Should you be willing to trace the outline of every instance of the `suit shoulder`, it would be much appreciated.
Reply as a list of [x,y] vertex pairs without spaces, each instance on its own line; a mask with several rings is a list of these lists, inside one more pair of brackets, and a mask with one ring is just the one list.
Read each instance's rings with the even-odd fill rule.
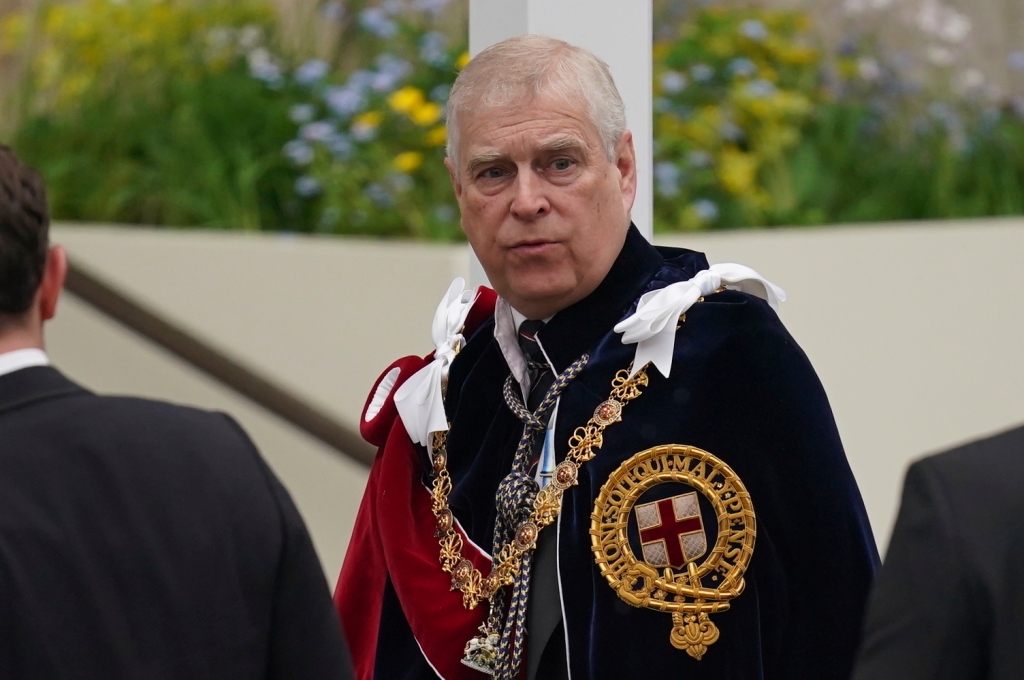
[[1020,496],[1018,491],[1024,483],[1024,425],[989,437],[974,441],[944,452],[928,456],[915,462],[912,467],[918,474],[931,476],[939,480],[952,493],[980,497],[985,496],[996,499],[1000,490],[1008,491],[1007,502]]
[[188,423],[193,424],[203,424],[213,427],[235,429],[230,425],[233,421],[223,412],[209,410],[189,405],[177,404],[159,400],[128,396],[96,396],[96,408],[104,408],[144,416],[174,424]]
[[255,448],[247,434],[233,418],[225,413],[150,399],[121,396],[92,396],[81,401],[79,418],[87,417],[93,428],[118,433],[125,438],[155,440],[197,446],[208,449],[213,447],[250,450]]
[[776,312],[764,299],[745,292],[734,290],[724,290],[705,297],[702,301],[692,307],[691,311],[701,310],[705,313],[732,324],[738,329],[743,328],[749,329],[752,324],[775,332],[786,333],[784,325]]
[[727,290],[708,296],[688,310],[677,334],[677,351],[686,351],[688,342],[694,342],[710,355],[725,357],[730,361],[742,360],[759,364],[767,358],[771,364],[785,358],[786,363],[794,362],[810,369],[809,361],[776,312],[765,300],[745,292]]

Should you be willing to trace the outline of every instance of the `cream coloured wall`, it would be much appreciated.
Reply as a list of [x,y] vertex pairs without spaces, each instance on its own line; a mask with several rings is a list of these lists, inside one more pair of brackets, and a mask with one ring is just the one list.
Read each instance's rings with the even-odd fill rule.
[[[881,547],[886,544],[897,506],[903,470],[912,458],[1024,422],[1024,308],[1018,298],[1024,287],[1024,218],[970,222],[862,226],[661,236],[658,242],[706,251],[712,262],[736,261],[753,267],[789,292],[780,316],[812,360],[826,388]],[[59,225],[54,235],[77,260],[161,313],[270,376],[354,427],[368,389],[383,369],[398,356],[429,351],[429,319],[452,277],[469,271],[466,246],[304,237]],[[328,575],[333,578],[343,554],[366,472],[337,458],[320,445],[71,299],[50,331],[51,353],[70,374],[99,391],[144,394],[230,411],[241,420],[290,489],[308,520]]]

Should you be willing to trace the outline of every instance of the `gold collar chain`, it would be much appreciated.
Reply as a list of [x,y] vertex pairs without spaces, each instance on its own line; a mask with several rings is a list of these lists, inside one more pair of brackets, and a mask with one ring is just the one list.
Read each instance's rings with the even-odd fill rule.
[[609,398],[597,406],[587,425],[576,429],[569,440],[570,449],[565,459],[556,467],[551,483],[537,493],[530,516],[519,526],[510,542],[500,547],[492,558],[491,574],[486,577],[462,554],[463,539],[454,526],[454,517],[449,506],[448,499],[452,486],[447,467],[446,432],[435,432],[432,449],[433,472],[432,505],[440,547],[441,568],[452,577],[452,589],[462,591],[464,607],[472,610],[482,601],[491,599],[500,588],[513,584],[520,570],[523,555],[534,549],[541,529],[554,521],[560,511],[562,495],[569,487],[577,485],[579,467],[596,455],[594,450],[602,446],[604,428],[622,420],[623,406],[641,394],[641,388],[649,385],[645,367],[629,378],[630,369],[620,370],[612,381],[612,389]]

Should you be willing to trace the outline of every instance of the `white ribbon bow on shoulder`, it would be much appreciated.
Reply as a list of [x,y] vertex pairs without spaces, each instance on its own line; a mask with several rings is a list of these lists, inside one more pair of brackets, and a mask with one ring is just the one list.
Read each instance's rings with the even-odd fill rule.
[[414,442],[426,446],[431,433],[449,429],[443,403],[443,387],[448,375],[451,363],[464,343],[464,337],[460,334],[476,297],[473,290],[464,290],[465,282],[461,277],[454,280],[439,305],[432,323],[432,337],[435,347],[434,361],[418,371],[399,387],[395,395],[395,404],[410,437]]
[[739,264],[726,263],[713,265],[707,270],[700,271],[690,280],[671,284],[659,290],[646,293],[641,297],[635,313],[615,326],[614,331],[623,334],[622,344],[638,344],[631,374],[636,373],[648,363],[653,364],[666,379],[670,374],[678,319],[700,298],[711,294],[723,286],[728,289],[741,291],[764,299],[777,311],[779,302],[786,300],[786,294],[782,289],[763,278],[754,270]]

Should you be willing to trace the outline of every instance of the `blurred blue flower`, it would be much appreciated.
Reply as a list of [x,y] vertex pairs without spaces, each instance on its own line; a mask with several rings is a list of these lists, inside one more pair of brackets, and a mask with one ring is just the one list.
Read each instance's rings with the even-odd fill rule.
[[764,79],[756,79],[745,84],[743,91],[746,96],[753,98],[762,98],[769,97],[775,94],[777,90],[776,86],[772,83]]
[[359,22],[361,26],[380,38],[390,38],[395,36],[398,31],[398,27],[396,23],[390,19],[383,8],[372,7],[364,10],[360,13]]
[[441,205],[436,207],[433,212],[435,219],[442,222],[454,222],[458,216],[457,211],[452,205]]
[[250,75],[255,78],[273,87],[280,86],[284,80],[282,69],[273,58],[269,51],[264,48],[258,48],[253,50],[247,55],[247,59]]
[[726,121],[719,126],[719,133],[722,138],[728,141],[735,142],[741,141],[745,136],[744,130],[731,121]]
[[292,122],[299,124],[305,123],[310,121],[316,116],[316,108],[311,104],[296,104],[289,109],[289,117]]
[[370,85],[372,89],[378,92],[389,92],[395,89],[402,79],[393,73],[382,72],[376,73],[371,81]]
[[449,0],[414,0],[414,7],[418,10],[431,13],[435,15],[440,14],[449,3]]
[[340,133],[333,134],[325,141],[326,145],[335,157],[342,160],[347,160],[353,155],[354,147],[350,139],[345,135]]
[[984,107],[981,117],[981,123],[983,130],[987,132],[992,130],[1002,118],[1002,113],[999,107],[990,103],[990,104]]
[[673,103],[668,99],[664,97],[658,97],[653,100],[653,110],[657,113],[670,113],[673,109]]
[[846,35],[840,43],[837,49],[837,55],[842,56],[851,57],[857,55],[859,51],[859,38],[854,35]]
[[762,21],[754,19],[750,19],[743,21],[740,25],[740,32],[749,39],[759,42],[765,40],[768,36],[768,30]]
[[1024,50],[1014,50],[1008,57],[1007,62],[1010,68],[1015,71],[1024,71]]
[[248,24],[237,31],[237,40],[239,48],[244,51],[249,51],[262,46],[264,42],[264,29],[258,25]]
[[406,8],[402,0],[385,0],[381,6],[385,13],[389,15],[395,15],[401,12]]
[[690,204],[698,218],[705,222],[713,222],[719,217],[719,209],[716,203],[708,199],[699,199]]
[[387,208],[393,206],[395,202],[393,197],[386,187],[378,183],[374,183],[367,186],[365,190],[366,195],[379,207]]
[[423,35],[420,41],[420,56],[426,63],[437,66],[443,66],[447,61],[447,56],[445,50],[447,46],[447,38],[443,33],[436,31],[432,31]]
[[349,77],[346,84],[350,87],[361,91],[369,88],[375,74],[372,70],[360,69],[352,73]]
[[362,109],[364,105],[364,99],[359,90],[349,86],[334,86],[327,89],[324,94],[324,100],[327,105],[335,115],[344,118],[348,117]]
[[399,84],[412,70],[412,65],[408,62],[390,54],[382,54],[377,59],[378,71],[370,76],[369,87],[378,92],[388,92],[394,90]]
[[685,89],[688,83],[686,76],[679,72],[670,70],[665,72],[661,78],[661,86],[664,91],[670,94],[675,94]]
[[412,72],[412,64],[401,58],[389,53],[383,53],[378,56],[376,61],[378,72],[392,74],[398,77],[404,77]]
[[699,82],[706,82],[710,80],[714,77],[714,68],[702,63],[696,63],[690,69],[690,74],[694,81]]
[[731,74],[737,77],[748,77],[754,75],[757,70],[756,66],[750,59],[743,57],[732,59],[728,67]]
[[327,20],[333,22],[339,22],[345,17],[345,7],[343,3],[338,0],[333,0],[322,5],[320,11],[322,16]]
[[299,131],[299,137],[307,141],[314,142],[325,142],[337,131],[332,123],[325,121],[317,121],[303,125]]
[[304,166],[309,164],[315,159],[315,152],[311,145],[302,140],[291,140],[284,146],[283,151],[284,155],[294,164],[300,166]]
[[687,155],[687,163],[693,167],[702,169],[709,167],[713,164],[713,159],[710,153],[699,149],[690,151]]
[[315,178],[308,175],[304,175],[296,179],[294,187],[295,191],[299,196],[307,198],[318,195],[322,190],[322,184]]
[[658,193],[666,197],[672,197],[679,193],[682,176],[682,172],[678,166],[670,162],[658,162],[654,168],[654,176]]
[[433,88],[430,93],[429,96],[431,100],[438,103],[445,104],[449,98],[451,86],[445,83],[441,83]]
[[349,128],[349,134],[352,139],[358,142],[369,142],[376,138],[377,134],[377,127],[372,125],[367,125],[356,123]]
[[413,179],[410,175],[400,172],[391,174],[388,178],[388,184],[396,193],[403,193],[408,191],[413,188],[415,184]]
[[313,59],[306,62],[297,68],[294,74],[294,78],[297,83],[304,86],[312,85],[323,79],[328,74],[328,66],[326,62],[320,59]]
[[928,112],[931,117],[941,122],[945,123],[956,118],[956,115],[951,106],[947,102],[936,101],[938,102],[933,102],[928,105]]

